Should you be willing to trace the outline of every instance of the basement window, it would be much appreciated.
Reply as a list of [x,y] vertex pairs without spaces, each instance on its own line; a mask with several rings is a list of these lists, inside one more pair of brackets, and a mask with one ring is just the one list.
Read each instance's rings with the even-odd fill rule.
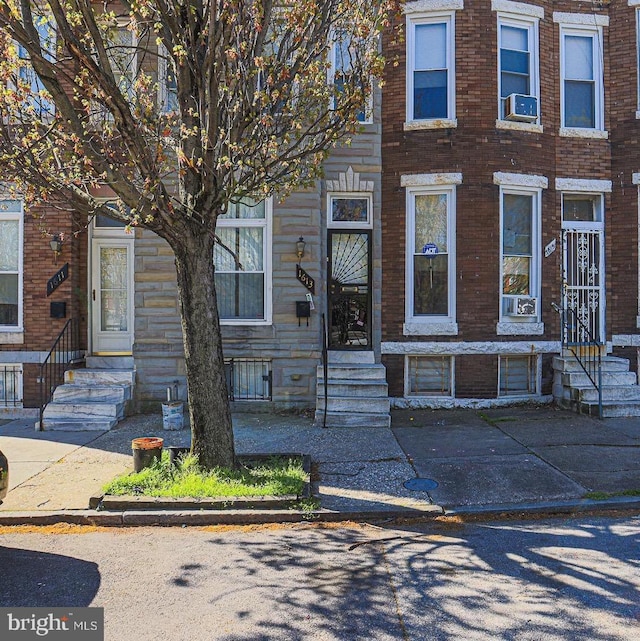
[[230,401],[266,401],[271,400],[271,390],[272,376],[271,361],[264,359],[255,359],[234,358],[225,360],[225,371]]
[[453,356],[444,356],[407,356],[406,363],[405,381],[406,385],[406,396],[410,397],[433,396],[453,396]]
[[538,379],[537,370],[538,356],[527,355],[525,356],[499,356],[499,396],[527,396],[536,395],[538,386],[537,383]]

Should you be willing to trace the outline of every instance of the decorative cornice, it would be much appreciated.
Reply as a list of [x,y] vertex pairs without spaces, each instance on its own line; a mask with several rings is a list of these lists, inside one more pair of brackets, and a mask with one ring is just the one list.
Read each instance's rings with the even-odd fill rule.
[[337,180],[326,180],[326,189],[330,192],[374,192],[374,181],[370,180],[361,180],[359,172],[355,172],[351,166],[346,171],[339,174]]

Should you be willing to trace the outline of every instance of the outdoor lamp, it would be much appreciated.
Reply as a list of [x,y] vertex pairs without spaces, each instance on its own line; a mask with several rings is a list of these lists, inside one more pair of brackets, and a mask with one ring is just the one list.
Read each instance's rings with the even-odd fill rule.
[[62,249],[63,241],[59,234],[54,234],[52,238],[49,242],[51,249],[54,253],[55,258],[54,259],[54,263],[57,263],[57,259]]
[[301,235],[296,243],[296,253],[299,260],[301,260],[305,253],[305,249],[306,243],[303,238]]

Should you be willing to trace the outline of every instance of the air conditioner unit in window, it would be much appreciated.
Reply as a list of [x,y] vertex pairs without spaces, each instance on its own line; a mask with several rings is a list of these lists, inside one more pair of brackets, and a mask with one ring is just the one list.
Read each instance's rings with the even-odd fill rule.
[[536,122],[538,118],[538,101],[536,97],[519,94],[511,94],[504,99],[505,109],[504,119],[512,121],[531,122]]
[[538,299],[534,297],[515,297],[507,299],[506,306],[506,313],[511,316],[528,317],[537,317],[538,313]]

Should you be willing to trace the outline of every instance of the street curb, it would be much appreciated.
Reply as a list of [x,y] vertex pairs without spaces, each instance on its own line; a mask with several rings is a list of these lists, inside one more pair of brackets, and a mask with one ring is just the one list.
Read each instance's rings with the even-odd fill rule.
[[640,497],[613,497],[609,499],[600,500],[582,499],[562,501],[543,501],[535,503],[513,504],[503,504],[464,506],[458,506],[444,509],[444,516],[466,516],[501,517],[534,514],[566,514],[590,512],[624,510],[632,511],[636,510],[640,511]]
[[296,510],[269,510],[261,511],[247,510],[243,511],[235,510],[129,510],[108,512],[90,510],[39,512],[19,512],[0,514],[0,526],[16,526],[20,525],[43,526],[65,523],[92,526],[119,527],[152,526],[246,525],[307,522],[373,521],[414,518],[434,518],[445,514],[442,507],[434,505],[421,510],[405,509],[366,511],[343,511],[319,510],[308,512]]

